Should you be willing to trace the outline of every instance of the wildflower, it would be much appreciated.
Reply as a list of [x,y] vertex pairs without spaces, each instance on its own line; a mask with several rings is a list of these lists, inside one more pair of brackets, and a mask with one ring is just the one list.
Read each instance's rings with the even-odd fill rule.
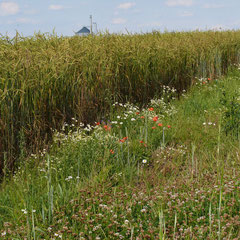
[[164,125],[161,123],[159,123],[158,126],[161,127]]
[[27,214],[27,210],[25,209],[21,209],[21,211],[25,214]]
[[169,125],[166,127],[171,128],[171,126]]
[[135,118],[131,118],[131,121],[135,121]]
[[206,79],[209,81],[212,79],[210,78]]
[[106,131],[110,131],[111,129],[111,127],[107,125],[104,125],[103,127]]
[[123,143],[126,141],[123,139],[118,140]]
[[143,158],[142,163],[146,164],[148,162],[146,161],[148,160],[144,159]]
[[96,125],[100,125],[100,122],[97,122]]
[[146,117],[142,116],[139,118],[143,119]]
[[140,143],[144,143],[141,139]]
[[141,112],[136,112],[136,115],[139,115],[140,113]]
[[92,128],[91,125],[88,124],[84,129],[84,130],[89,131],[91,131]]
[[202,84],[206,84],[205,80],[203,83],[202,81]]
[[155,109],[152,107],[147,110],[152,111]]
[[156,117],[153,117],[153,121],[155,121],[155,123],[158,119],[158,116],[154,116]]
[[152,129],[156,129],[155,125],[153,128],[152,126]]
[[120,119],[120,116],[117,116],[118,119]]
[[129,137],[124,137],[123,140],[127,140],[128,138]]
[[118,123],[121,125],[124,123],[122,122]]
[[114,150],[112,149],[110,149],[110,153],[113,154],[114,154]]
[[65,178],[66,181],[70,181],[73,177],[71,176],[67,176],[69,177]]

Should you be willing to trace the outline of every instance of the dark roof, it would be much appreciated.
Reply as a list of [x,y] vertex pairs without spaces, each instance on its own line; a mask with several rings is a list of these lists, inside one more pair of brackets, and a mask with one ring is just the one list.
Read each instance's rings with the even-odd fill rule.
[[90,31],[87,27],[83,27],[82,29],[75,33],[77,34],[90,33]]

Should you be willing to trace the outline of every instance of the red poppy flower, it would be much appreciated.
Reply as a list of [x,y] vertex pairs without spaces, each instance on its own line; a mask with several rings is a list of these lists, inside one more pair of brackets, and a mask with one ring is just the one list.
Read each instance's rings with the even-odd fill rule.
[[155,109],[152,107],[147,110],[152,111]]
[[153,117],[153,121],[155,121],[155,123],[158,119],[158,116],[154,116],[156,117]]
[[209,81],[212,79],[210,78],[206,79]]
[[114,154],[114,152],[111,148],[110,150],[110,153],[113,154]]
[[129,137],[124,137],[123,140],[127,140],[128,138]]
[[111,127],[107,125],[104,125],[103,127],[106,131],[110,131],[111,129]]
[[123,143],[126,141],[123,139],[118,140]]
[[97,122],[96,125],[100,125],[100,122]]
[[137,115],[141,114],[139,113],[141,112],[136,112]]
[[143,119],[146,117],[142,116],[139,118]]
[[152,126],[152,129],[156,129],[155,125],[153,128]]
[[144,143],[142,140],[138,142],[143,143]]
[[159,123],[158,126],[161,127],[164,125],[161,123]]
[[171,126],[169,125],[166,127],[171,128]]
[[202,84],[206,84],[205,80]]

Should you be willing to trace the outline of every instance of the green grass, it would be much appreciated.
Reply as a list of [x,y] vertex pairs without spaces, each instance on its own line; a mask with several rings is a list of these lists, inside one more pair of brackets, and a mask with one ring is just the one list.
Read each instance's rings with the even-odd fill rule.
[[239,138],[237,133],[240,117],[236,108],[239,102],[240,76],[239,69],[234,69],[226,77],[215,79],[196,79],[196,84],[178,99],[174,88],[163,87],[162,99],[153,99],[145,109],[131,104],[114,103],[110,112],[104,119],[93,125],[78,127],[82,125],[77,119],[71,119],[71,123],[65,124],[61,130],[53,132],[53,143],[48,149],[24,160],[12,178],[5,178],[1,186],[0,197],[0,229],[1,239],[160,239],[238,239],[240,235],[239,203],[240,191]]
[[60,129],[64,121],[70,123],[71,118],[74,117],[85,123],[92,122],[109,111],[113,102],[117,101],[124,102],[134,102],[145,104],[154,97],[161,97],[162,86],[166,85],[176,88],[179,94],[190,87],[196,77],[216,78],[226,73],[231,65],[239,63],[240,39],[240,31],[213,32],[215,31],[201,32],[190,32],[162,33],[155,32],[147,34],[121,35],[115,35],[105,34],[83,38],[75,37],[69,38],[43,34],[38,34],[29,38],[25,38],[18,35],[12,39],[5,37],[0,38],[0,137],[0,172],[7,169],[15,169],[24,157],[30,153],[39,151],[52,140],[51,129]]

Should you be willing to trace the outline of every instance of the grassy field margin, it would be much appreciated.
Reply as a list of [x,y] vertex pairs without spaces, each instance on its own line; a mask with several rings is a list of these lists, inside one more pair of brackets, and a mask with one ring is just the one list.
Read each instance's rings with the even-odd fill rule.
[[75,118],[71,119],[72,124],[65,124],[60,131],[54,131],[54,142],[49,151],[44,150],[40,155],[34,155],[24,161],[12,179],[5,179],[1,187],[0,198],[0,232],[2,239],[160,239],[238,239],[240,235],[239,203],[240,189],[239,140],[238,127],[240,123],[239,105],[240,101],[240,73],[238,69],[229,73],[227,77],[214,80],[206,78],[196,79],[196,84],[178,100],[176,90],[167,86],[163,86],[164,92],[161,99],[152,99],[147,108],[139,109],[137,105],[114,102],[114,109],[107,120],[79,128]]

